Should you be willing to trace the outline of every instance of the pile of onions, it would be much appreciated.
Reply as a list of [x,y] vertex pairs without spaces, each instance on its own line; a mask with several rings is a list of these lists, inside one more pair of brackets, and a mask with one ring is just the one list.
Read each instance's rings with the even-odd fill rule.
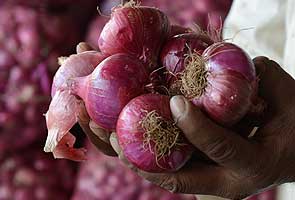
[[5,200],[11,199],[18,200],[62,200],[69,199],[73,191],[76,178],[76,165],[72,162],[61,160],[55,160],[49,156],[40,152],[39,146],[35,146],[20,152],[15,152],[5,159],[1,160],[0,175],[0,199]]
[[50,101],[50,93],[52,78],[58,67],[57,61],[57,57],[64,54],[69,54],[75,49],[75,44],[79,41],[80,35],[79,27],[73,22],[71,17],[65,12],[59,15],[53,14],[44,10],[40,11],[28,7],[12,5],[1,5],[0,10],[0,109],[0,159],[2,159],[10,153],[28,147],[32,144],[38,142],[42,142],[46,137],[46,125],[44,121],[43,113],[45,113]]
[[116,158],[106,156],[97,151],[93,146],[87,144],[88,150],[88,160],[82,163],[79,172],[74,193],[71,199],[74,200],[80,200],[84,199],[91,200],[105,199],[116,200],[184,200],[196,200],[195,196],[193,195],[174,194],[158,187],[138,176],[137,174],[133,172]]

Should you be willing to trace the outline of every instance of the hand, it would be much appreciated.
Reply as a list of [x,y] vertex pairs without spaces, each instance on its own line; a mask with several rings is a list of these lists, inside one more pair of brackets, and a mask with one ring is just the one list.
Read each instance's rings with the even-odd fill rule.
[[[110,133],[106,132],[105,130],[101,128],[91,120],[86,112],[82,112],[84,113],[80,113],[78,122],[82,129],[88,137],[93,145],[103,153],[110,156],[117,156],[116,152],[114,151],[109,142],[109,139]],[[89,51],[94,49],[93,48],[87,44],[83,42],[82,42],[77,45],[76,49],[77,53],[81,53],[85,51]],[[86,111],[86,109],[83,110]]]
[[[174,173],[169,173],[155,174],[144,172],[129,165],[136,172],[148,180],[168,190],[179,193],[186,193],[212,195],[233,199],[241,199],[269,187],[280,184],[294,181],[295,171],[295,80],[285,72],[281,68],[278,64],[264,57],[259,57],[254,60],[260,78],[259,87],[259,94],[268,104],[266,119],[263,124],[252,138],[248,139],[243,138],[239,134],[249,129],[244,127],[234,131],[222,127],[216,124],[209,119],[197,108],[181,96],[176,96],[171,99],[171,108],[174,118],[177,119],[177,124],[183,131],[185,135],[195,147],[207,155],[215,164],[203,162],[193,158],[185,167]],[[114,133],[110,139],[113,147],[124,161],[128,164],[121,152]]]

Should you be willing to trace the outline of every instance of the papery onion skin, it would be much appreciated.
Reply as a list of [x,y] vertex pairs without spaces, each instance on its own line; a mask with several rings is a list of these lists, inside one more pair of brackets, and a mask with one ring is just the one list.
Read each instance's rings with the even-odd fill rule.
[[148,7],[130,6],[116,7],[112,13],[110,21],[104,27],[99,38],[98,43],[99,48],[103,53],[111,55],[118,53],[126,53],[138,58],[146,64],[150,71],[152,71],[158,67],[157,63],[158,61],[158,55],[163,44],[169,35],[170,31],[170,24],[166,15],[157,9]]
[[236,45],[229,43],[215,43],[207,49],[203,54],[203,56],[206,60],[206,67],[208,71],[208,78],[207,76],[208,85],[204,94],[199,99],[197,98],[193,100],[197,105],[201,102],[203,108],[210,117],[219,123],[226,126],[231,126],[237,122],[248,113],[253,103],[252,101],[254,96],[257,96],[256,90],[257,84],[257,78],[254,64],[246,52]]
[[210,72],[213,71],[219,71],[227,69],[228,70],[233,70],[242,75],[250,82],[256,81],[256,74],[255,67],[252,60],[246,52],[235,44],[223,42],[219,42],[221,43],[216,43],[212,45],[204,51],[203,56],[205,59],[208,58],[208,60],[206,63],[207,67]]
[[137,59],[126,54],[116,54],[109,57],[99,64],[91,75],[84,77],[75,78],[70,82],[72,93],[77,95],[83,99],[88,113],[91,119],[101,127],[110,131],[115,129],[118,116],[125,105],[133,98],[144,93],[145,87],[149,77],[146,67]]
[[48,110],[46,114],[46,123],[48,131],[47,139],[44,148],[44,152],[53,152],[53,156],[56,158],[65,158],[77,161],[85,160],[86,158],[85,154],[86,150],[83,148],[78,149],[74,148],[75,137],[68,131],[78,122],[79,115],[85,109],[81,100],[78,99],[70,93],[70,89],[68,87],[68,81],[73,78],[89,75],[95,68],[105,57],[102,53],[94,51],[88,51],[82,53],[76,54],[69,57],[60,59],[61,66],[55,74],[52,87],[52,99]]
[[144,149],[143,144],[145,130],[140,126],[140,124],[147,112],[155,111],[162,117],[166,120],[173,120],[172,117],[169,104],[169,97],[167,96],[156,94],[146,94],[135,98],[126,105],[120,114],[117,124],[116,132],[117,134],[119,144],[121,147],[125,157],[134,165],[140,169],[144,170],[144,171],[157,173],[158,172],[168,172],[175,171],[182,167],[190,157],[193,149],[190,143],[185,139],[183,135],[179,135],[179,139],[182,145],[176,145],[170,149],[170,154],[165,156],[157,161],[155,154],[148,149]]

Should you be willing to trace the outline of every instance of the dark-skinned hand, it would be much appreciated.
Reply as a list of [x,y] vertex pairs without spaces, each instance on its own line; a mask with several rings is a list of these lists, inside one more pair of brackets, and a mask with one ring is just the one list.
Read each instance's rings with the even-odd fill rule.
[[[107,133],[92,122],[87,121],[82,126],[85,131],[97,148],[108,155],[115,155],[114,150],[125,163],[138,174],[157,185],[170,191],[180,193],[211,195],[234,199],[241,199],[270,187],[284,183],[295,181],[295,85],[295,80],[289,75],[275,62],[265,57],[256,57],[254,61],[259,79],[259,96],[263,98],[267,103],[267,112],[265,113],[263,122],[253,137],[249,138],[242,137],[250,127],[240,126],[234,129],[228,129],[218,125],[205,116],[198,108],[194,106],[182,96],[176,96],[171,99],[170,104],[172,113],[178,127],[181,128],[188,140],[198,149],[214,162],[206,162],[192,158],[191,161],[178,171],[173,173],[156,173],[156,174],[144,172],[130,165],[122,153],[117,142],[115,132],[109,137],[110,133]],[[249,125],[249,118],[244,122]],[[108,144],[110,140],[113,150]]]

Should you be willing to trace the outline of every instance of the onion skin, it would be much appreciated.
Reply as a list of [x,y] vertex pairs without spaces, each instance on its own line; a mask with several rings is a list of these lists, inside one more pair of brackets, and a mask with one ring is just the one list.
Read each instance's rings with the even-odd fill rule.
[[231,126],[240,120],[246,115],[250,108],[252,104],[253,88],[253,83],[248,81],[240,74],[234,71],[230,70],[221,70],[223,71],[210,73],[207,79],[208,85],[204,94],[200,98],[196,98],[191,101],[196,105],[201,106],[210,117],[210,118],[223,125],[227,126]]
[[60,59],[61,65],[54,78],[52,88],[52,99],[50,103],[49,108],[46,114],[46,123],[48,131],[48,135],[44,149],[45,152],[53,152],[53,156],[56,158],[65,158],[76,161],[81,161],[86,159],[85,150],[83,147],[78,149],[74,148],[75,137],[68,131],[77,123],[80,113],[85,110],[83,102],[70,93],[68,86],[68,81],[73,78],[89,75],[95,68],[105,57],[102,53],[93,51],[87,51],[79,54],[72,55],[64,60]]
[[185,66],[184,65],[185,55],[189,53],[189,51],[188,46],[192,52],[197,51],[201,55],[206,48],[213,44],[213,41],[206,35],[198,33],[185,33],[187,34],[183,34],[177,35],[170,39],[165,45],[161,53],[161,59],[163,66],[165,66],[167,70],[175,74],[180,72],[184,70]]
[[205,58],[209,57],[209,59],[206,64],[209,71],[214,71],[231,70],[241,74],[242,75],[250,82],[255,82],[256,80],[256,74],[255,67],[251,59],[247,53],[235,44],[222,42],[220,43],[216,43],[212,45],[204,51],[203,56]]
[[71,89],[72,93],[82,98],[85,104],[88,113],[91,119],[101,127],[107,130],[115,130],[117,119],[124,106],[133,98],[144,93],[145,86],[149,78],[148,71],[140,61],[126,54],[116,54],[109,57],[99,64],[90,76],[75,78],[71,80]]
[[203,108],[210,117],[216,121],[226,126],[230,126],[234,124],[247,114],[251,107],[253,97],[257,95],[256,93],[257,81],[255,68],[254,64],[248,54],[239,47],[230,43],[216,43],[211,46],[203,53],[203,57],[208,59],[206,62],[206,67],[208,71],[208,79],[207,77],[208,84],[206,91],[201,97],[193,100],[194,103],[198,105],[201,102]]
[[169,104],[169,97],[167,96],[155,94],[147,94],[135,98],[126,105],[120,114],[117,124],[116,133],[117,133],[118,141],[126,158],[134,165],[140,169],[144,170],[144,171],[157,173],[158,172],[170,172],[175,171],[182,167],[190,157],[193,150],[191,144],[187,142],[185,138],[181,134],[179,139],[186,145],[179,146],[175,146],[170,149],[170,154],[165,156],[157,162],[155,154],[148,149],[144,149],[143,144],[143,139],[145,131],[140,125],[140,123],[146,113],[144,112],[150,112],[155,110],[160,116],[167,120],[172,120],[172,117]]
[[102,31],[98,41],[99,49],[104,53],[110,55],[118,53],[125,53],[131,55],[140,59],[144,64],[148,66],[149,70],[152,71],[157,68],[158,56],[163,43],[169,35],[170,31],[170,24],[166,15],[156,8],[132,6],[128,7],[122,7],[118,7],[113,10],[110,21],[105,26]]

